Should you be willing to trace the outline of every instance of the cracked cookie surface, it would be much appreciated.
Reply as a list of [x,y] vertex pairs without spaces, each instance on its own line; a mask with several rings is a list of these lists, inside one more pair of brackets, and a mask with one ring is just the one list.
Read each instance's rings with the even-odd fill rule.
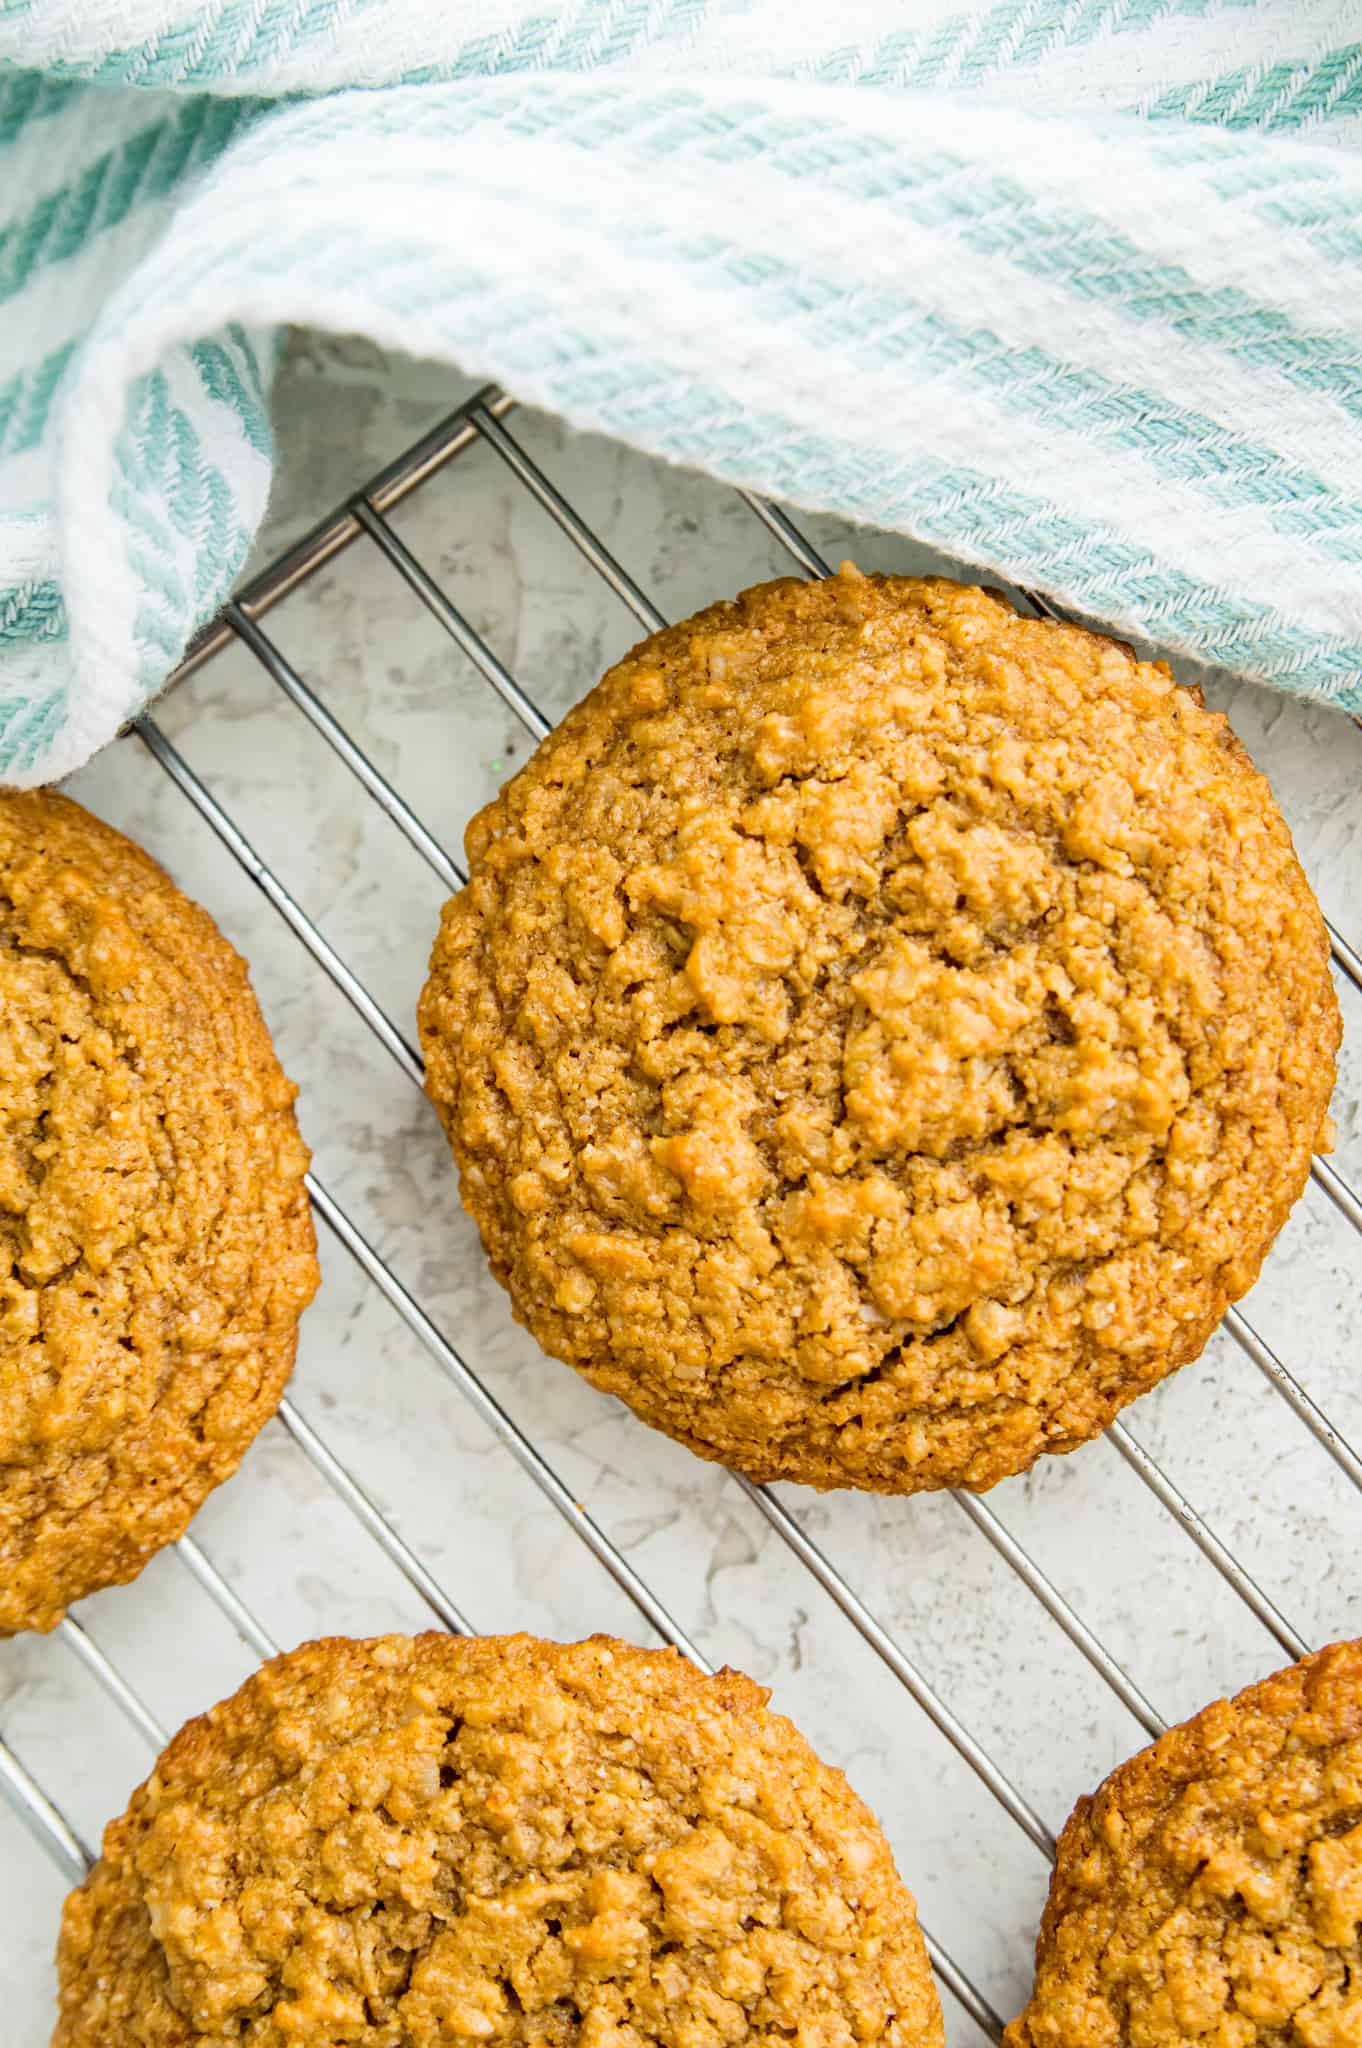
[[866,578],[849,569],[826,581],[770,583],[651,638],[612,669],[468,829],[471,883],[446,906],[419,1015],[429,1077],[492,1268],[542,1346],[695,1450],[757,1477],[900,1491],[953,1484],[979,1488],[1096,1435],[1129,1400],[1199,1353],[1227,1304],[1248,1289],[1324,1138],[1339,1027],[1323,923],[1270,792],[1221,717],[1122,646],[1077,628],[1021,618],[993,594],[942,580]]
[[1362,2039],[1362,1642],[1339,1643],[1207,1709],[1123,1765],[1077,1807],[1063,1832],[1037,1950],[1037,1982],[1028,2008],[1007,2030],[1004,2048],[1298,2048],[1355,2048]]
[[517,2048],[715,2048],[788,2038],[806,2048],[941,2048],[940,2012],[914,1909],[872,1816],[749,1679],[729,1671],[705,1678],[675,1652],[644,1651],[599,1637],[580,1644],[435,1635],[315,1642],[269,1663],[231,1699],[182,1730],[105,1838],[102,1861],[66,1905],[59,1954],[61,2013],[52,2048],[175,2048],[230,2040],[248,2048],[449,2048],[482,2043]]
[[308,1159],[293,1117],[294,1089],[281,1072],[241,961],[212,923],[140,849],[77,805],[54,793],[0,794],[0,1632],[55,1626],[69,1601],[135,1575],[157,1549],[179,1537],[207,1492],[230,1474],[277,1403],[295,1357],[297,1319],[317,1285],[314,1238],[303,1178]]

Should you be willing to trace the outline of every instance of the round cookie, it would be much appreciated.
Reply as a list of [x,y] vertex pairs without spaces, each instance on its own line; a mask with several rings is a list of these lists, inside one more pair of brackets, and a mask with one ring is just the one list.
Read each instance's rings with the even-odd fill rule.
[[100,1587],[133,1578],[157,1549],[179,1537],[208,1491],[229,1476],[278,1401],[294,1360],[297,1319],[317,1286],[314,1235],[303,1180],[308,1158],[291,1111],[295,1091],[280,1070],[241,961],[203,910],[187,900],[147,855],[67,798],[0,792],[0,1633],[55,1626],[68,1603]]
[[1326,1136],[1339,1023],[1324,926],[1269,790],[1221,717],[1121,645],[1073,627],[1018,617],[997,595],[943,580],[865,578],[849,567],[825,582],[776,581],[651,638],[617,665],[469,827],[470,885],[446,906],[419,1015],[430,1080],[493,1269],[540,1344],[696,1451],[760,1478],[905,1492],[953,1484],[981,1488],[1096,1435],[1130,1399],[1199,1353],[1228,1303],[1247,1290]]
[[1064,1829],[1037,1948],[1037,1980],[1028,2008],[1006,2031],[1004,2048],[1311,2048],[1353,2048],[1362,2038],[1362,1642],[1339,1643],[1200,1713],[1121,1766],[1091,1798],[1082,1799]]
[[830,2047],[941,2048],[941,2016],[914,1908],[872,1815],[785,1719],[766,1710],[767,1691],[731,1670],[707,1679],[674,1652],[647,1652],[601,1637],[566,1647],[523,1636],[469,1640],[435,1635],[316,1642],[266,1664],[233,1698],[183,1729],[105,1837],[102,1860],[66,1904],[59,1950],[60,2014],[52,2048],[178,2048],[230,2040],[249,2048],[458,2048],[630,2048],[788,2039]]

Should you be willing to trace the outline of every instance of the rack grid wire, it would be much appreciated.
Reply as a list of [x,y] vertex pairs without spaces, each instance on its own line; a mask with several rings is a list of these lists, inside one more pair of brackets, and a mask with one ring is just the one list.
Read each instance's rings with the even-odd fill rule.
[[[173,687],[237,641],[244,645],[448,890],[463,883],[464,871],[290,662],[261,623],[279,602],[363,536],[371,540],[535,741],[551,730],[549,720],[393,527],[388,514],[446,465],[477,443],[490,448],[647,633],[664,626],[665,617],[507,427],[515,400],[494,386],[472,396],[248,582],[196,639],[170,680]],[[346,1252],[660,1638],[705,1670],[712,1668],[681,1625],[314,1173],[306,1181],[317,1220]],[[849,1581],[771,1490],[732,1474],[748,1500],[1035,1847],[1052,1860],[1056,1839],[1046,1823]],[[151,714],[133,726],[140,741],[410,1082],[421,1088],[424,1069],[417,1049],[286,888]],[[959,1491],[951,1499],[1149,1737],[1167,1725],[1141,1689],[984,1498]],[[455,1633],[474,1633],[454,1595],[430,1572],[344,1461],[288,1395],[278,1416],[293,1442],[442,1625]],[[1120,1457],[1290,1659],[1312,1647],[1146,1449],[1118,1421],[1106,1433]],[[1362,1455],[1240,1309],[1230,1309],[1223,1323],[1229,1337],[1361,1494]],[[10,1744],[0,1737],[0,1794],[66,1878],[77,1883],[93,1861],[91,1849]],[[168,1735],[131,1683],[77,1619],[67,1616],[59,1635],[151,1750]],[[189,1535],[175,1546],[176,1557],[255,1655],[268,1657],[277,1647],[262,1623]],[[999,2040],[1003,2020],[929,1929],[926,1938],[939,1981],[984,2035]],[[787,512],[747,491],[745,502],[805,577],[826,576],[830,567]],[[1337,1168],[1316,1159],[1311,1178],[1357,1234],[1362,1234],[1362,1201]],[[1332,961],[1341,978],[1362,993],[1362,958],[1346,936],[1330,926]],[[1036,615],[1064,616],[1043,598],[1023,591],[1019,595]]]

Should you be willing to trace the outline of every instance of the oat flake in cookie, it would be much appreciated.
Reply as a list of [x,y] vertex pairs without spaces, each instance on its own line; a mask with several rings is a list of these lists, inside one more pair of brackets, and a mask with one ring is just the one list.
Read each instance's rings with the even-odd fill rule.
[[1076,1808],[1063,1833],[1038,1945],[1036,1985],[1026,2012],[1007,2029],[1005,2048],[1351,2048],[1362,2042],[1362,1642],[1339,1643],[1206,1710],[1124,1764]]
[[187,900],[147,855],[71,801],[50,793],[0,794],[0,1633],[55,1626],[68,1603],[97,1588],[132,1578],[159,1548],[179,1537],[206,1494],[229,1475],[277,1403],[294,1359],[297,1320],[317,1285],[313,1230],[302,1178],[308,1161],[292,1115],[294,1090],[279,1068],[241,961],[203,911]]
[[183,1729],[105,1837],[102,1861],[66,1904],[58,1958],[61,2008],[52,2048],[186,2048],[195,2041],[255,2048],[498,2048],[720,2048],[785,2039],[809,2048],[941,2048],[942,2020],[914,1908],[872,1815],[747,1678],[728,1670],[705,1678],[675,1652],[648,1652],[600,1637],[568,1647],[519,1637],[466,1640],[434,1635],[315,1642],[269,1663],[231,1699]]
[[869,579],[849,569],[825,583],[773,582],[653,637],[615,667],[469,829],[470,885],[446,906],[419,1015],[430,1078],[492,1266],[538,1341],[663,1430],[757,1478],[902,1491],[952,1484],[981,1488],[1097,1434],[1126,1402],[1199,1353],[1227,1304],[1250,1286],[1323,1140],[1339,1027],[1323,923],[1270,793],[1222,718],[1120,645],[1075,628],[1021,618],[994,595],[943,580]]

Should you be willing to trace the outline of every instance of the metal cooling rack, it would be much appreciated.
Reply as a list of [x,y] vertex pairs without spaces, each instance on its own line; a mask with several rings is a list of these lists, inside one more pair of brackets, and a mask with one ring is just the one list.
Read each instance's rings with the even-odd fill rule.
[[[390,524],[387,514],[435,473],[478,442],[488,445],[648,633],[666,624],[664,617],[504,424],[515,401],[493,386],[476,394],[250,581],[195,641],[171,681],[180,681],[239,639],[450,891],[463,883],[465,873],[281,652],[261,623],[278,602],[362,536],[368,536],[535,740],[549,732],[549,721]],[[336,1239],[660,1637],[705,1670],[712,1668],[672,1615],[314,1174],[307,1186],[319,1223]],[[734,1475],[748,1499],[1029,1840],[1052,1859],[1056,1840],[1048,1826],[853,1587],[772,1492]],[[135,725],[138,738],[414,1085],[423,1083],[420,1054],[278,879],[151,715]],[[1145,1695],[984,1499],[957,1491],[950,1497],[1151,1738],[1166,1726]],[[1115,1450],[1290,1659],[1311,1647],[1151,1455],[1117,1421],[1106,1433]],[[472,1634],[464,1614],[321,1435],[286,1396],[278,1415],[294,1442],[445,1628]],[[1229,1336],[1360,1493],[1362,1456],[1243,1314],[1231,1308],[1224,1321]],[[92,1851],[13,1749],[0,1738],[0,1792],[65,1877],[78,1883],[92,1863]],[[67,1617],[58,1633],[150,1748],[160,1749],[168,1735],[132,1685],[76,1619]],[[174,1546],[179,1559],[253,1652],[264,1658],[277,1647],[261,1623],[189,1535]],[[945,1949],[927,1933],[937,1978],[988,2038],[1000,2038],[1001,2017]],[[829,574],[829,565],[783,510],[745,491],[743,499],[801,571],[810,577]],[[1315,1160],[1311,1176],[1356,1232],[1362,1235],[1362,1199],[1327,1161]],[[1332,958],[1340,974],[1362,993],[1362,957],[1331,927]],[[1035,613],[1060,616],[1043,598],[1022,592]]]

